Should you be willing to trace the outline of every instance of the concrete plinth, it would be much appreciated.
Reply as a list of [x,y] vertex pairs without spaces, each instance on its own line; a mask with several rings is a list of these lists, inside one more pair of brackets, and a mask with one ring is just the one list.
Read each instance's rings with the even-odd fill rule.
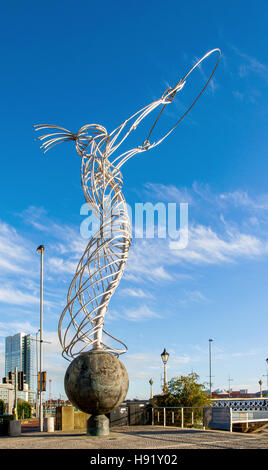
[[8,426],[8,435],[11,436],[20,436],[21,434],[21,420],[11,420],[13,421],[9,421]]
[[91,416],[87,421],[87,435],[92,436],[108,436],[109,434],[109,419],[104,415],[98,415],[96,416]]
[[61,406],[56,408],[56,430],[60,430],[65,431],[74,430],[74,408],[71,406]]
[[90,415],[85,413],[81,411],[75,411],[74,414],[74,429],[77,430],[75,429],[80,430],[78,429],[85,430],[87,427],[87,421],[90,416]]

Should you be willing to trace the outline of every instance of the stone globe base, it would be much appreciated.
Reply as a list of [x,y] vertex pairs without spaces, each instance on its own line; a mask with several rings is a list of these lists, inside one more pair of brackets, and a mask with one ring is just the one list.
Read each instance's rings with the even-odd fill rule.
[[73,405],[82,411],[92,415],[88,420],[87,430],[87,434],[96,436],[107,435],[107,428],[109,433],[109,422],[108,418],[104,416],[119,406],[124,400],[128,390],[129,382],[127,371],[121,361],[113,355],[103,350],[93,350],[81,354],[73,360],[66,371],[64,383],[66,394]]
[[104,415],[98,415],[96,416],[92,415],[87,421],[87,435],[92,436],[108,436],[109,434],[109,419]]

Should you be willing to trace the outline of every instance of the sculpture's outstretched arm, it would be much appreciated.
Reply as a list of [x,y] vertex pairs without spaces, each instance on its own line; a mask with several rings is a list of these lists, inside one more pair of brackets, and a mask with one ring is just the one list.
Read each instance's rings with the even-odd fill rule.
[[[199,60],[195,63],[182,79],[181,78],[175,87],[167,89],[160,98],[143,108],[128,119],[111,133],[107,151],[109,157],[113,154],[128,136],[143,120],[147,116],[158,107],[160,107],[159,112],[144,142],[139,146],[127,151],[111,160],[111,163],[119,168],[131,158],[138,153],[140,153],[155,147],[165,140],[190,111],[207,87],[215,72],[219,62],[221,53],[220,49],[216,48],[208,52]],[[174,126],[159,139],[151,143],[150,140],[157,123],[164,111],[166,106],[172,102],[178,92],[184,87],[187,79],[194,70],[201,65],[201,63],[213,53],[217,53],[218,57],[215,65],[205,84],[192,103],[175,124]],[[122,131],[127,128],[124,136],[122,138]],[[131,121],[132,123],[128,128],[127,126]],[[117,141],[121,136],[121,140]]]

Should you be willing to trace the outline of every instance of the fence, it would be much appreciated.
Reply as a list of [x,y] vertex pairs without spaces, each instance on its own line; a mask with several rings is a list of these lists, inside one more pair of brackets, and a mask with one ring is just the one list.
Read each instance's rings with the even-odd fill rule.
[[203,427],[203,407],[151,407],[151,423],[153,425],[174,426],[183,428],[188,427]]

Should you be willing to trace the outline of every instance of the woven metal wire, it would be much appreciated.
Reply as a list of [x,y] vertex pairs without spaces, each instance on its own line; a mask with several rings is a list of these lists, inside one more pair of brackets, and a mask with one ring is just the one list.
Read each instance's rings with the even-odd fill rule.
[[[61,315],[58,326],[58,330],[63,356],[68,360],[90,349],[103,349],[118,355],[127,351],[127,346],[120,340],[114,337],[104,329],[104,320],[110,300],[118,285],[123,274],[132,240],[131,235],[131,229],[126,202],[122,192],[123,179],[120,168],[133,156],[153,148],[160,144],[176,127],[189,112],[206,88],[212,77],[218,65],[221,53],[219,49],[214,49],[202,57],[173,88],[166,90],[159,99],[144,107],[125,121],[117,128],[109,134],[103,126],[96,124],[85,125],[77,133],[73,133],[64,128],[47,124],[34,126],[37,131],[49,130],[46,134],[37,138],[41,143],[41,148],[45,153],[54,146],[65,141],[74,141],[77,152],[81,158],[81,179],[84,196],[99,224],[98,230],[90,240],[77,266],[75,274],[68,290],[67,303]],[[171,104],[177,93],[183,89],[189,76],[196,67],[200,66],[201,62],[213,53],[217,53],[217,61],[207,81],[191,105],[183,114],[168,132],[154,142],[150,142],[154,130],[167,105]],[[138,146],[119,155],[115,153],[128,136],[144,119],[144,118],[158,108],[159,112],[145,140]],[[112,346],[113,341],[121,345],[117,347]]]

